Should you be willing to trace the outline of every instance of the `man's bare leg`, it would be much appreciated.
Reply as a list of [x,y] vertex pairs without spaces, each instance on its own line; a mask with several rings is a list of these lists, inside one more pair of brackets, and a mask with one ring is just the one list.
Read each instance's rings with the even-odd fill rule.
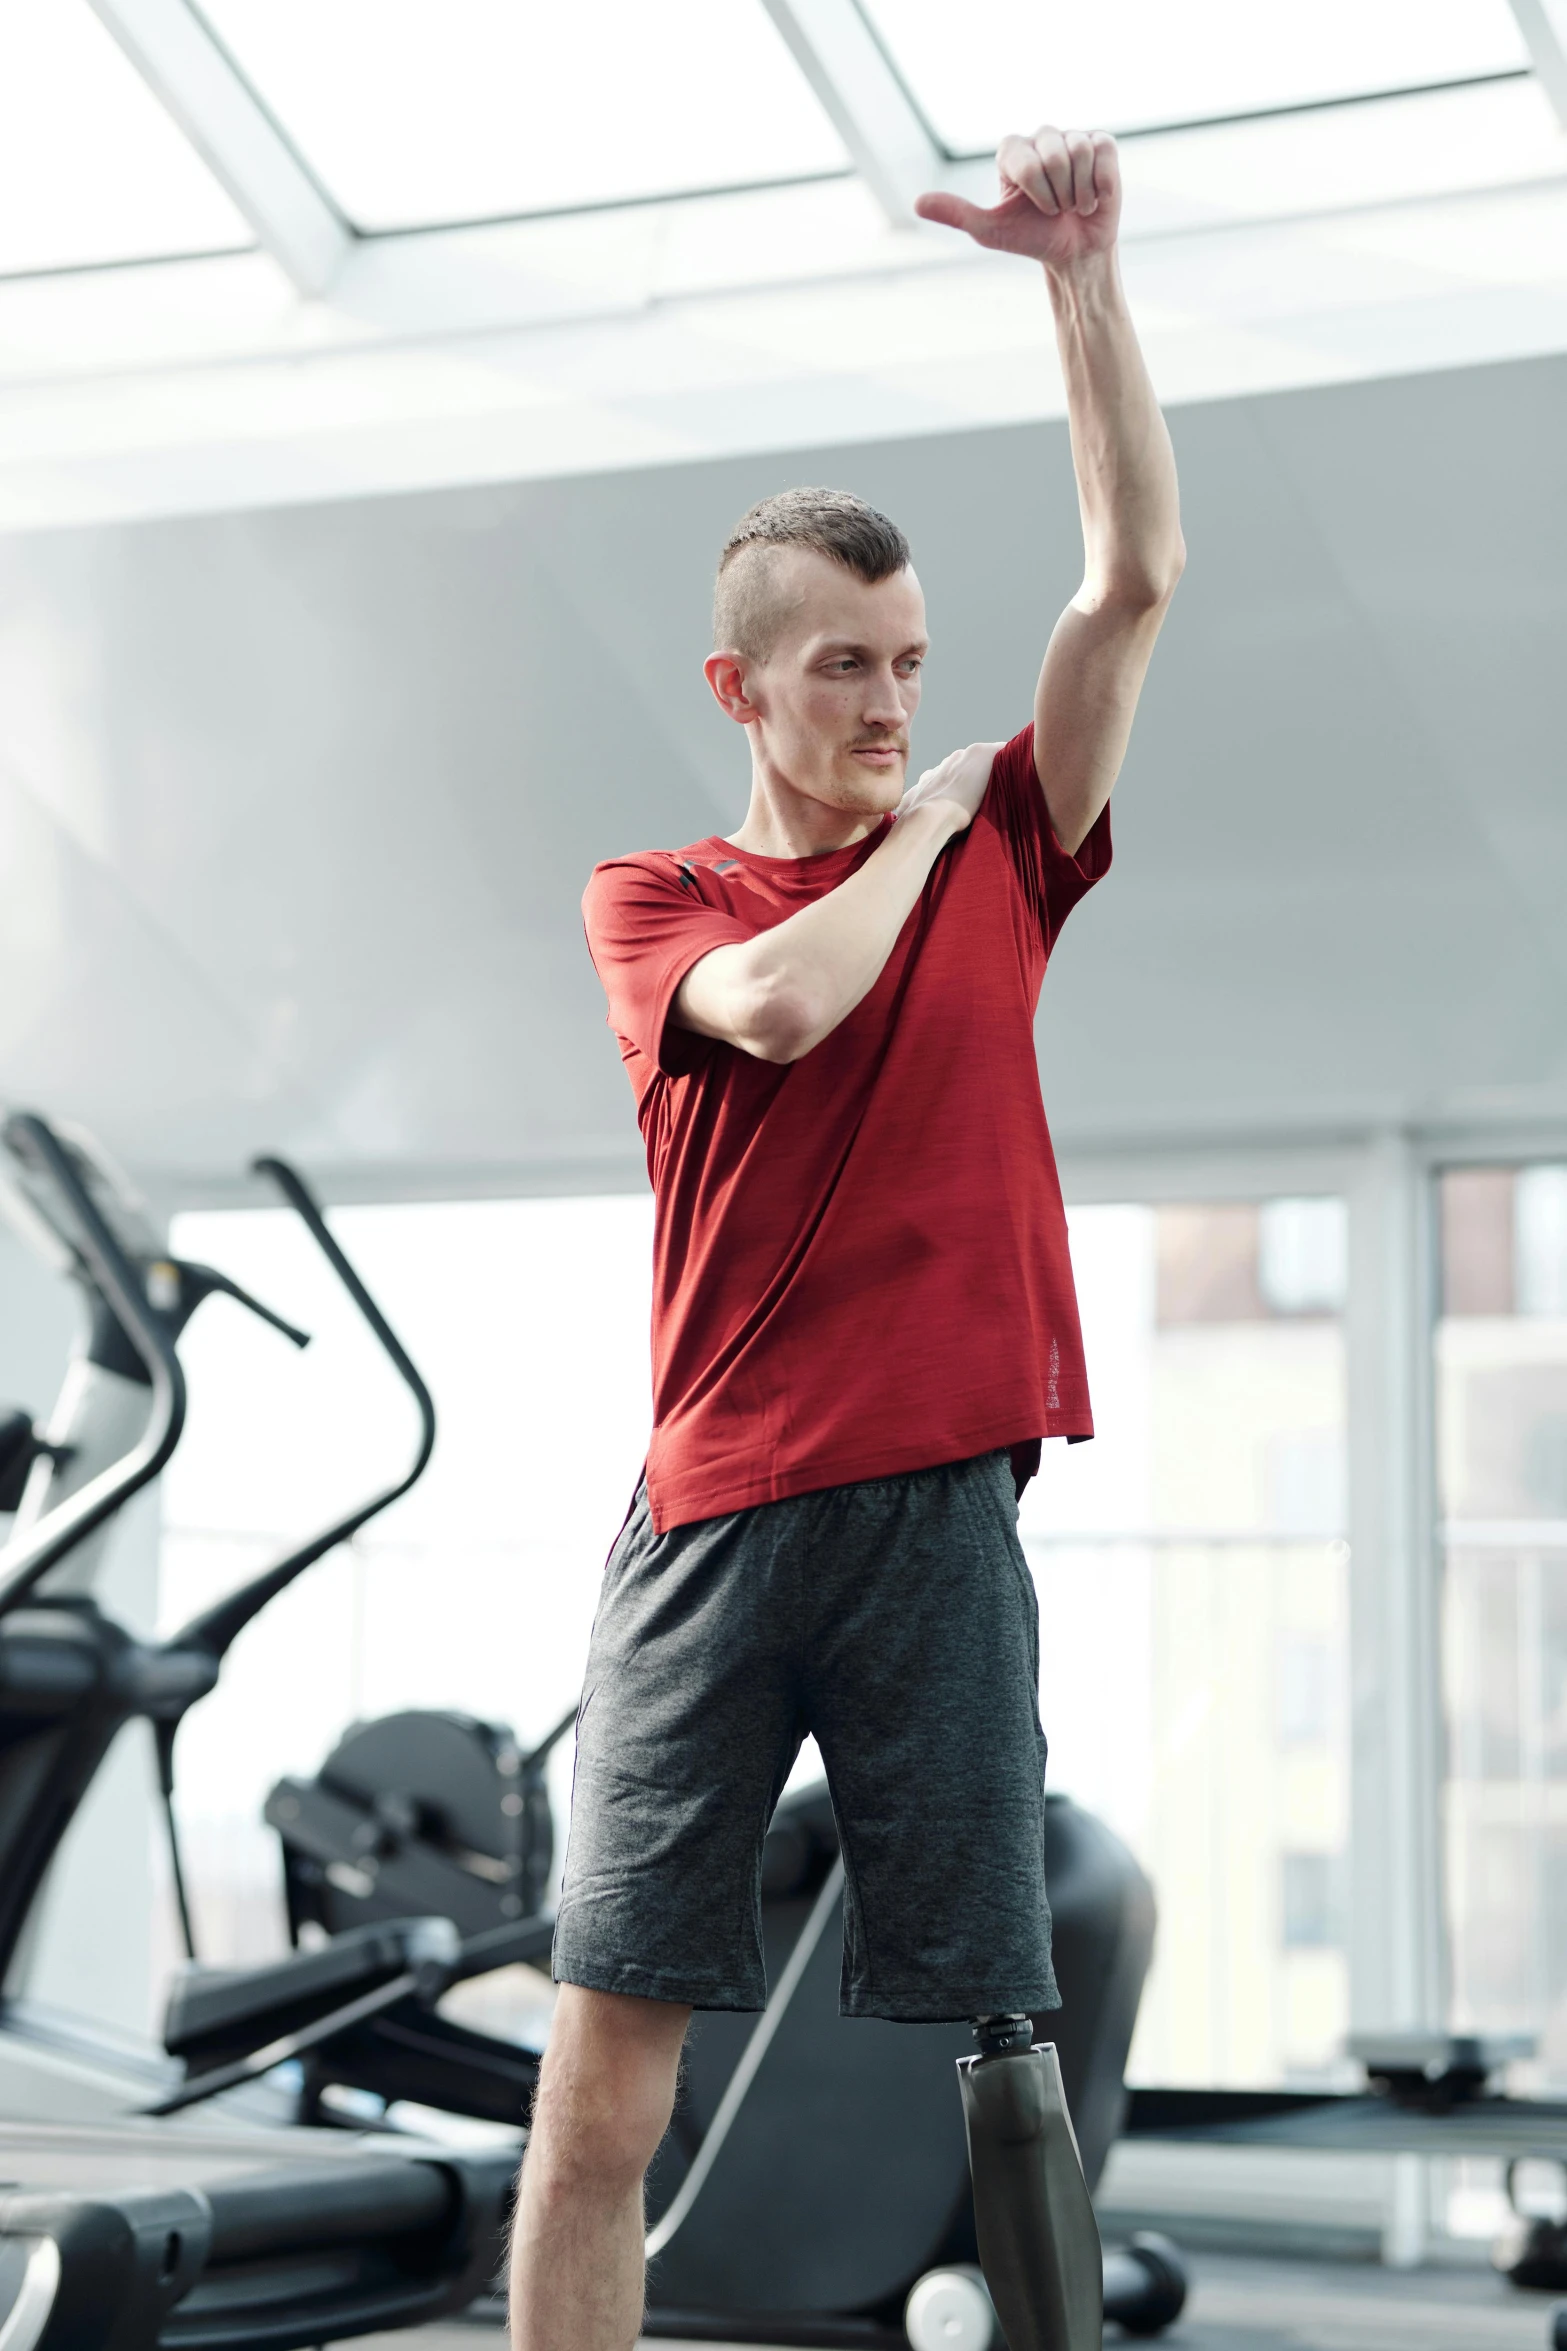
[[641,2327],[644,2283],[643,2178],[672,2114],[680,2052],[691,2011],[684,2006],[564,1986],[560,1991],[534,2106],[528,2149],[522,2166],[510,2262],[510,2326],[513,2351],[631,2351]]

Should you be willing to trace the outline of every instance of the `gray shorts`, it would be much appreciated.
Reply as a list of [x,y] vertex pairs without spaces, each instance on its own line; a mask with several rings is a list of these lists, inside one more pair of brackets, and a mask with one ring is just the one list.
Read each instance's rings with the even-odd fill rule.
[[767,2002],[761,1933],[760,1856],[766,1826],[806,1733],[815,1734],[825,1764],[847,1872],[841,2006],[844,2014],[926,2022],[1057,2007],[1044,1876],[1044,1738],[1037,1715],[1038,1621],[1034,1587],[1019,1543],[1009,1455],[998,1454],[817,1492],[657,1533],[640,1490],[606,1567],[579,1713],[572,1817],[552,1963],[557,1981],[709,2009],[758,2010]]

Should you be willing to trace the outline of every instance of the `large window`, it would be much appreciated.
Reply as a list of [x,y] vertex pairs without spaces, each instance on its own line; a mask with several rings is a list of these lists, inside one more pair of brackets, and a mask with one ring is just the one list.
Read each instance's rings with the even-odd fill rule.
[[[1110,1820],[1154,1878],[1162,1927],[1132,2064],[1141,2079],[1241,2082],[1320,2077],[1336,2060],[1348,2022],[1344,1920],[1347,1766],[1342,1203],[1332,1198],[1203,1205],[1086,1207],[1070,1220],[1100,1436],[1091,1446],[1051,1446],[1022,1518],[1043,1607],[1043,1704],[1053,1783]],[[405,1705],[452,1705],[538,1733],[575,1696],[601,1565],[634,1479],[647,1429],[648,1203],[634,1199],[354,1210],[333,1219],[430,1378],[443,1416],[440,1449],[424,1485],[352,1548],[317,1567],[249,1632],[181,1736],[181,1794],[204,1951],[236,1960],[277,1947],[282,1931],[276,1858],[260,1805],[282,1771],[313,1771],[347,1720]],[[189,1436],[168,1478],[162,1617],[172,1627],[295,1532],[383,1477],[408,1441],[405,1403],[291,1219],[269,1213],[181,1218],[178,1248],[221,1264],[318,1334],[305,1357],[228,1308],[208,1307],[187,1341],[193,1402]],[[569,1757],[563,1754],[556,1813],[564,1830]]]
[[1444,1569],[1444,1664],[1448,1741],[1445,1823],[1453,2018],[1456,2028],[1538,2033],[1543,2075],[1567,2076],[1567,1165],[1450,1170],[1440,1178],[1441,1308],[1436,1340],[1439,1499]]
[[1197,1206],[1106,1206],[1075,1210],[1070,1222],[1099,1434],[1092,1446],[1048,1448],[1045,1471],[1024,1502],[1023,1533],[1040,1591],[1043,1643],[1042,1705],[1054,1784],[1108,1819],[1141,1857],[1159,1896],[1160,1937],[1131,2062],[1136,2079],[1242,2084],[1320,2077],[1340,2060],[1349,2015],[1344,1906],[1348,1828],[1347,1612],[1344,1365],[1345,1212],[1337,1198]]
[[244,249],[253,243],[251,230],[148,85],[84,0],[7,0],[0,12],[0,277]]
[[844,171],[849,158],[759,0],[575,0],[568,9],[531,0],[220,0],[202,0],[202,13],[339,209],[360,231],[377,232],[626,201]]
[[[277,1842],[260,1815],[267,1791],[282,1773],[312,1774],[348,1722],[405,1707],[452,1707],[537,1737],[575,1702],[602,1565],[635,1485],[650,1416],[647,1357],[652,1203],[635,1197],[358,1208],[332,1212],[333,1225],[431,1385],[441,1421],[435,1458],[421,1485],[352,1544],[312,1568],[240,1637],[215,1693],[192,1712],[179,1737],[179,1796],[202,1956],[220,1962],[264,1957],[285,1941]],[[186,1435],[165,1479],[160,1621],[170,1632],[285,1546],[390,1480],[407,1460],[414,1428],[408,1400],[298,1223],[284,1212],[181,1215],[172,1229],[177,1251],[218,1265],[314,1334],[305,1354],[221,1300],[202,1309],[182,1347],[192,1396]],[[176,1956],[172,1901],[162,1903],[154,2007]],[[570,1741],[556,1751],[555,1810],[563,1833],[569,1789]]]
[[[1090,8],[1049,0],[850,0],[847,45],[833,38],[833,12],[804,11],[790,41],[761,0],[399,0],[195,0],[154,11],[94,10],[89,0],[9,0],[0,13],[0,277],[249,250],[253,217],[275,228],[295,208],[318,209],[300,173],[354,233],[381,236],[845,176],[853,169],[827,88],[892,153],[930,133],[933,164],[989,154],[1001,134],[1044,116],[1132,133],[1290,115],[1306,141],[1266,118],[1261,141],[1183,144],[1135,170],[1146,225],[1203,219],[1352,204],[1548,168],[1549,102],[1483,85],[1532,80],[1529,51],[1508,0],[1324,0],[1308,10],[1241,0],[1097,0]],[[610,267],[616,289],[639,246],[612,233],[539,251],[541,269]],[[865,87],[855,15],[885,59]],[[1414,99],[1363,125],[1355,102],[1397,95]],[[756,221],[718,223],[718,237],[752,251]],[[234,276],[223,303],[244,302],[249,272]],[[214,293],[197,277],[190,298],[203,316]],[[778,262],[777,225],[766,232],[765,273]],[[814,206],[795,216],[810,252]],[[1422,96],[1452,93],[1458,113]],[[830,211],[841,232],[857,209]]]
[[985,152],[1016,122],[1019,94],[1035,93],[1050,120],[1128,130],[1317,104],[1527,69],[1527,53],[1506,0],[1322,0],[1309,9],[1257,5],[1257,0],[1204,0],[1174,8],[1165,0],[1100,0],[1086,9],[1058,0],[970,0],[960,19],[943,0],[865,0],[890,54],[943,141],[955,154]]

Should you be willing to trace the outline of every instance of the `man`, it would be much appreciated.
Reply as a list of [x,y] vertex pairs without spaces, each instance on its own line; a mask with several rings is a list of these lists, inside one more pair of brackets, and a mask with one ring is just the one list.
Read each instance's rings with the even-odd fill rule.
[[669,2120],[690,2010],[763,2006],[757,1867],[767,1820],[805,1733],[817,1736],[833,1793],[846,1869],[845,2011],[894,2018],[1020,2017],[1056,2004],[1044,1886],[1036,1608],[1016,1534],[1016,1496],[1045,1436],[1092,1433],[1063,1217],[1039,1090],[1031,1027],[1047,957],[1066,912],[1109,866],[1108,803],[1153,645],[1183,562],[1173,457],[1119,286],[1117,156],[1109,137],[1047,129],[1000,147],[1001,201],[988,211],[943,193],[920,199],[923,217],[1044,265],[1065,377],[1086,551],[1085,581],[1049,639],[1029,729],[1006,745],[971,745],[904,787],[926,643],[922,594],[895,526],[843,493],[793,491],[746,516],[720,564],[709,686],[751,741],[751,805],[735,834],[599,867],[584,899],[588,936],[637,1099],[657,1200],[654,1312],[655,1424],[644,1481],[609,1562],[584,1685],[570,1842],[553,1963],[561,1987],[520,2187],[511,2288],[516,2351],[629,2351],[643,2308],[643,2175]]

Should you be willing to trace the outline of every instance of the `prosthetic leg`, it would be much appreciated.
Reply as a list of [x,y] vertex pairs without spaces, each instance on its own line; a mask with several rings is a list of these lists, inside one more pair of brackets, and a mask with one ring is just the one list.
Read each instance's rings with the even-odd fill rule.
[[980,2262],[1008,2351],[1102,2351],[1104,2272],[1098,2227],[1066,2105],[1055,2047],[1032,2044],[1032,2020],[1024,2015],[979,2018],[974,2028],[978,2055],[959,2061],[960,2087],[966,2123]]

